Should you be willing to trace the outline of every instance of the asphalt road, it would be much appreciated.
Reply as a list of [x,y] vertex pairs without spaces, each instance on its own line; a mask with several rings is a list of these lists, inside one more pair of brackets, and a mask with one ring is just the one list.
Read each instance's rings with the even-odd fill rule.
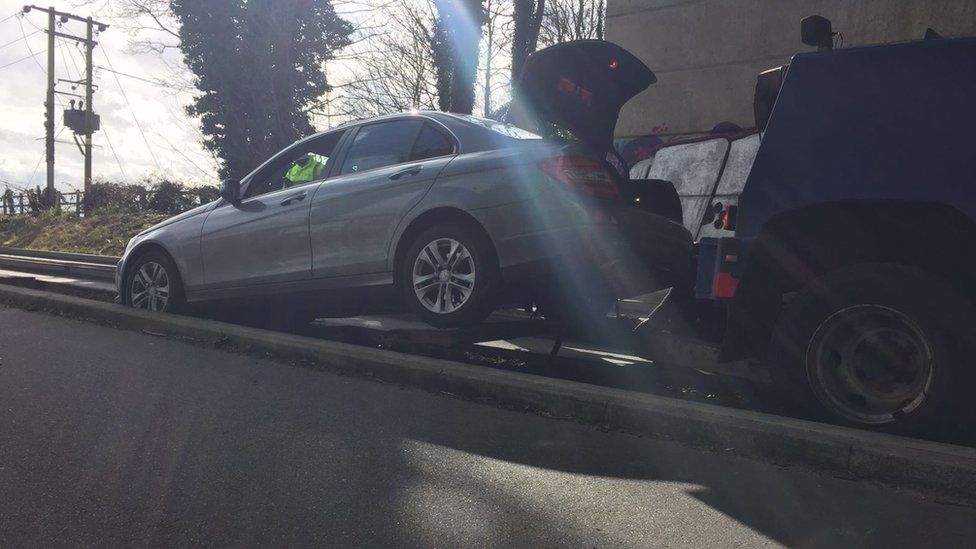
[[629,435],[282,363],[36,313],[0,307],[0,547],[73,546],[462,546],[711,547],[784,545],[806,547],[970,547],[976,544],[976,511],[921,496]]

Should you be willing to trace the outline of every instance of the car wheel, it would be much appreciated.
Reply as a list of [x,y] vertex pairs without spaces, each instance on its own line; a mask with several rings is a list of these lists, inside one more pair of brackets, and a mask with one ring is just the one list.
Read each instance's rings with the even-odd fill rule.
[[400,291],[410,310],[427,323],[437,327],[459,327],[475,324],[485,319],[492,311],[494,305],[492,293],[496,284],[498,267],[485,236],[463,225],[449,224],[429,228],[417,235],[407,249],[400,270]]
[[185,301],[180,276],[174,263],[166,254],[155,251],[151,251],[138,257],[128,271],[124,286],[124,303],[134,308],[144,309],[152,311],[173,313],[181,310]]
[[972,313],[964,298],[947,289],[947,284],[914,268],[889,264],[868,264],[837,271],[816,281],[792,299],[782,314],[774,331],[769,350],[769,363],[773,380],[785,395],[819,418],[836,423],[905,434],[917,434],[928,430],[957,407],[963,372],[961,368],[963,355],[959,347],[965,336],[959,331],[969,325]]

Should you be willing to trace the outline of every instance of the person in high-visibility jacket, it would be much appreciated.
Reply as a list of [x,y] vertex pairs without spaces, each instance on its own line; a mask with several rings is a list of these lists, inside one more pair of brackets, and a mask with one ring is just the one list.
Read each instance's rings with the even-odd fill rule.
[[286,183],[284,189],[296,185],[311,182],[320,179],[325,170],[327,159],[312,153],[310,153],[297,160],[285,175]]

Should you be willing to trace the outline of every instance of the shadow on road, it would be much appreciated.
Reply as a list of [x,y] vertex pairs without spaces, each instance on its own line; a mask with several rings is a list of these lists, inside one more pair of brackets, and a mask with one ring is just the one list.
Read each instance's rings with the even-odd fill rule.
[[0,309],[0,402],[4,403],[0,428],[0,545],[144,545],[565,546],[674,545],[697,546],[757,545],[771,540],[790,546],[965,546],[976,537],[976,514],[972,509],[940,505],[893,491],[654,440],[420,392],[36,313]]

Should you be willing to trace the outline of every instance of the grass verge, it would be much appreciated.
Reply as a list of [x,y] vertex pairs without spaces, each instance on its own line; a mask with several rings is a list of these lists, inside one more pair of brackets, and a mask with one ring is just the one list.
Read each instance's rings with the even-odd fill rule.
[[128,240],[137,233],[167,218],[165,214],[138,212],[127,212],[106,210],[82,218],[72,214],[47,212],[34,216],[0,217],[0,246],[50,251],[97,254],[102,255],[121,255]]

